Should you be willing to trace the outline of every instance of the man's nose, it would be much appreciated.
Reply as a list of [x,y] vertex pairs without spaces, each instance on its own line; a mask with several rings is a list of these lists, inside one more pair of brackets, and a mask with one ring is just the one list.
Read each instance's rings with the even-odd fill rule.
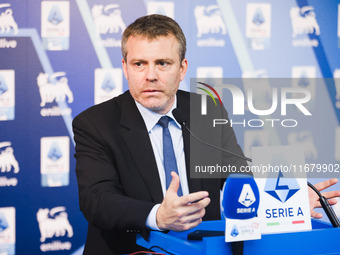
[[147,70],[146,76],[146,80],[151,81],[156,81],[158,76],[157,77],[157,73],[156,66],[154,66],[150,65]]

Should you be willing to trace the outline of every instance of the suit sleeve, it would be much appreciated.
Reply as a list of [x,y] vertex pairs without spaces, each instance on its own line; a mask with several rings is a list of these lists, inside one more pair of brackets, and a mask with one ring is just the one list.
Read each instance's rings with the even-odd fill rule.
[[83,115],[80,115],[73,120],[74,139],[76,143],[76,151],[75,155],[76,161],[76,170],[79,192],[79,200],[80,208],[89,223],[102,230],[132,230],[136,231],[145,230],[145,223],[149,213],[155,204],[151,202],[136,199],[126,196],[120,180],[119,171],[117,171],[117,165],[112,151],[106,142],[100,131],[100,126]]

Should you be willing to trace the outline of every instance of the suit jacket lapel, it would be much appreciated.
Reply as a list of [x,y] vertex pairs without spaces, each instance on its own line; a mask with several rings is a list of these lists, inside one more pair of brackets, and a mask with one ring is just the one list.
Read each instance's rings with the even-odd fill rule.
[[143,119],[139,112],[137,107],[132,97],[128,91],[122,98],[121,110],[122,114],[121,123],[122,128],[121,131],[123,138],[140,173],[155,203],[161,203],[163,199],[163,195],[158,171],[150,139]]
[[[197,178],[190,178],[190,139],[193,139],[188,131],[185,127],[182,127],[182,131],[184,144],[184,148],[186,165],[187,177],[189,189],[189,193],[198,192],[196,191],[201,191],[202,187],[201,183],[201,179]],[[186,120],[186,127],[187,125],[189,129],[190,127],[190,94],[182,91],[178,91],[177,95],[178,105],[177,105],[183,114]]]

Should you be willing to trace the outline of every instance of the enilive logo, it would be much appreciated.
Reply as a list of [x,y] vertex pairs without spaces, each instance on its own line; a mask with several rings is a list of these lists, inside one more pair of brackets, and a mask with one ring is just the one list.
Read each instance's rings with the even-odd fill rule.
[[65,101],[66,97],[68,98],[68,102],[71,103],[73,102],[73,94],[69,87],[68,83],[68,79],[65,77],[66,73],[64,72],[58,72],[56,73],[55,73],[50,76],[46,73],[40,73],[37,78],[37,83],[38,85],[41,98],[41,102],[40,106],[42,107],[46,105],[46,103],[50,103],[54,101],[58,102],[61,101]]
[[[97,33],[101,35],[102,39],[101,41],[104,47],[120,47],[121,45],[120,37],[124,30],[125,30],[126,26],[122,18],[121,12],[119,4],[110,4],[105,6],[97,4],[93,6],[91,11],[94,22],[95,28]],[[116,35],[116,38],[112,37],[112,35]]]
[[46,208],[47,209],[40,209],[37,213],[37,218],[41,235],[40,241],[43,242],[48,238],[52,238],[54,236],[65,236],[67,232],[67,237],[72,237],[73,235],[73,229],[68,220],[68,215],[65,210],[67,209],[64,207],[56,207],[50,210]]
[[6,178],[8,176],[13,176],[13,173],[17,174],[20,170],[18,162],[15,157],[13,152],[14,152],[13,148],[11,146],[11,142],[0,142],[0,170],[1,174],[5,174],[7,176],[1,176],[0,177],[0,187],[17,186],[18,182],[18,179],[14,177],[10,178]]
[[320,36],[320,28],[316,19],[316,15],[313,6],[305,6],[300,9],[299,7],[292,7],[290,10],[290,14],[292,25],[292,29],[293,31],[292,36],[294,39],[292,43],[295,47],[301,47],[311,46],[316,47],[320,44],[317,39],[312,39],[300,37],[307,34],[311,35]]
[[293,33],[293,37],[296,37],[297,35],[304,34],[311,34],[315,33],[315,35],[320,35],[320,29],[318,24],[316,20],[316,15],[312,6],[306,6],[301,8],[297,7],[292,7],[290,10],[290,14],[292,23]]
[[13,154],[13,149],[10,142],[1,142],[0,145],[0,149],[2,148],[6,148],[0,152],[0,169],[2,173],[9,172],[13,169],[14,174],[15,173],[18,173],[20,169],[19,170],[19,165]]
[[[0,4],[0,34],[7,34],[11,32],[15,34],[19,33],[18,32],[18,27],[13,17],[13,11],[10,7],[9,9],[8,7],[12,6],[8,3],[3,3],[5,4]],[[0,42],[0,48],[16,48],[17,44],[17,40],[11,40],[7,41],[7,39],[1,37]],[[1,9],[3,8],[7,8],[8,9]]]
[[[304,105],[310,101],[311,97],[311,92],[307,89],[304,88],[280,87],[280,99],[279,96],[279,88],[272,88],[272,101],[269,109],[257,109],[254,103],[255,99],[253,89],[256,90],[256,86],[249,86],[246,92],[247,96],[247,100],[242,90],[234,84],[220,84],[214,88],[210,85],[199,82],[198,83],[207,87],[216,95],[222,105],[222,99],[216,91],[217,87],[220,90],[228,89],[229,92],[231,92],[233,104],[232,109],[232,115],[245,115],[245,104],[247,108],[252,114],[260,116],[268,116],[276,112],[280,101],[281,116],[287,116],[287,105],[294,105],[298,109],[306,116],[310,116],[312,115]],[[256,128],[263,127],[266,123],[274,127],[279,121],[283,127],[295,127],[298,125],[298,121],[294,119],[262,119],[251,119],[247,121],[245,120],[236,122],[231,119],[230,120],[224,119],[213,119],[213,126],[222,125],[229,123],[231,126],[236,125],[241,125],[244,127],[248,126]],[[207,115],[207,104],[206,95],[201,95],[201,115]],[[204,91],[212,97],[214,96],[207,90],[202,88],[198,88]]]
[[18,34],[18,27],[13,17],[13,11],[10,7],[9,9],[8,7],[12,6],[8,3],[3,3],[5,4],[0,4],[0,9],[2,8],[8,8],[0,13],[0,33],[10,33],[12,30],[14,34]]
[[[39,73],[37,80],[37,84],[39,88],[40,98],[41,96],[41,101],[40,106],[44,107],[48,104],[55,102],[64,104],[66,102],[66,98],[68,99],[68,103],[72,103],[74,99],[73,94],[69,86],[67,77],[65,77],[66,73],[64,72],[56,72],[51,75],[44,73]],[[41,115],[45,117],[46,116],[50,116],[71,115],[71,109],[66,106],[62,108],[55,106],[52,108],[45,108],[41,110]]]
[[214,5],[206,6],[199,5],[194,8],[194,13],[196,21],[197,31],[197,38],[201,38],[204,37],[208,39],[201,39],[197,41],[197,47],[224,47],[225,43],[225,39],[217,39],[216,36],[225,35],[227,32],[226,26],[223,20],[221,12],[218,6]]
[[[60,238],[67,236],[69,238],[73,237],[74,232],[72,227],[68,219],[68,215],[66,212],[66,208],[62,206],[56,207],[51,209],[51,210],[47,208],[41,209],[36,214],[39,225],[40,234],[41,234],[40,242],[44,242],[48,239],[55,237]],[[54,241],[50,243],[45,243],[41,244],[40,249],[44,252],[49,251],[66,250],[70,250],[73,245],[69,242]]]
[[121,11],[116,8],[120,8],[118,4],[111,4],[104,7],[104,5],[94,5],[92,9],[92,15],[94,19],[96,29],[99,34],[114,33],[118,33],[120,30],[122,34],[126,27],[126,26],[122,19],[121,15]]
[[195,13],[196,23],[198,31],[197,33],[197,37],[202,37],[203,34],[214,33],[220,33],[224,35],[226,34],[226,27],[223,21],[221,13],[219,7],[216,5],[211,5],[206,7],[204,6],[196,6],[194,11]]

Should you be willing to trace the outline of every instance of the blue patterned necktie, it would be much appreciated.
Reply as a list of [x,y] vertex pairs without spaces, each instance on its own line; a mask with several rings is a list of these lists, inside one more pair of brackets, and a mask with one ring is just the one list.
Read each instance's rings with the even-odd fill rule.
[[[166,116],[162,116],[158,122],[162,127],[163,129],[163,161],[165,173],[166,181],[166,190],[167,190],[170,184],[172,179],[171,174],[172,170],[178,174],[177,164],[172,141],[171,135],[169,131],[168,125],[170,118],[171,117]],[[181,186],[180,184],[178,191],[178,196],[182,196],[182,191]]]

